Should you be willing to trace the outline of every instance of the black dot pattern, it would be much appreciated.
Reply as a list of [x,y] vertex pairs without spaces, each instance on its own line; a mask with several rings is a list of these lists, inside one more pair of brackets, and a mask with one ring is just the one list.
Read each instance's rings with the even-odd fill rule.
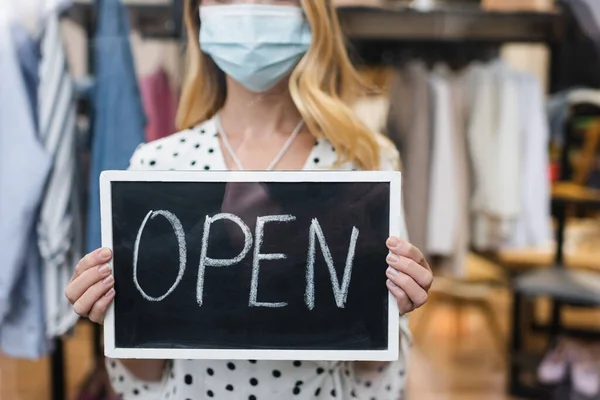
[[[136,380],[117,360],[110,360],[108,364],[109,377],[116,392],[134,398],[146,398],[188,400],[197,400],[202,398],[263,400],[271,398],[275,390],[282,398],[313,399],[388,399],[402,392],[406,370],[401,366],[402,362],[389,364],[376,370],[374,375],[364,376],[359,371],[353,372],[351,363],[347,363],[340,368],[334,367],[334,363],[318,363],[307,361],[241,361],[177,360],[168,362],[167,386],[151,384]],[[222,149],[214,124],[208,123],[191,130],[162,139],[156,143],[140,145],[131,159],[131,168],[145,170],[176,170],[197,169],[207,171],[226,170]],[[322,138],[315,141],[306,165],[306,169],[327,169],[337,161],[336,149],[328,140]],[[381,170],[396,170],[395,160],[383,159]],[[340,169],[347,170],[359,170],[355,163],[345,163]]]

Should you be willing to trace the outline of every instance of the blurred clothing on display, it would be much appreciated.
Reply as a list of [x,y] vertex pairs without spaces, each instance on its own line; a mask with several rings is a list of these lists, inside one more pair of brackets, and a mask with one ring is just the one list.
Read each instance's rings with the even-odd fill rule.
[[594,43],[599,55],[600,53],[600,3],[596,0],[565,0],[565,4],[569,5],[574,15],[583,31]]
[[23,78],[22,69],[10,27],[18,22],[11,10],[12,0],[1,0],[0,7],[4,12],[0,16],[0,99],[0,194],[0,221],[0,241],[4,257],[3,265],[0,269],[0,344],[4,353],[17,357],[38,358],[48,351],[45,340],[43,318],[43,300],[41,296],[41,267],[37,253],[37,241],[34,237],[38,210],[41,202],[46,180],[51,167],[51,156],[47,154],[38,139],[26,84]]
[[163,68],[159,68],[157,71],[148,76],[142,78],[140,82],[140,89],[144,107],[148,120],[145,133],[145,138],[147,142],[154,141],[172,134],[176,131],[175,124],[178,101],[177,93],[172,88],[167,73]]
[[3,222],[0,236],[7,247],[7,261],[0,271],[0,347],[3,353],[13,357],[34,359],[44,356],[51,350],[50,340],[74,327],[77,318],[64,295],[64,289],[81,254],[80,214],[78,210],[78,190],[76,182],[76,128],[74,91],[63,48],[64,44],[59,28],[58,16],[69,1],[27,0],[17,5],[13,2],[3,4],[4,15],[2,23],[2,41],[0,45],[3,87],[2,95],[10,96],[0,101],[0,150],[3,154],[0,169],[0,191],[9,194],[0,200],[0,218]]
[[[403,199],[410,239],[415,246],[426,252],[427,248],[426,244],[429,208],[429,181],[430,159],[431,125],[430,114],[432,98],[429,88],[428,73],[427,67],[424,62],[416,61],[407,65],[396,77],[390,91],[390,107],[387,128],[387,134],[400,151],[403,173],[402,177],[403,187]],[[410,194],[406,191],[410,187]]]
[[93,98],[93,104],[95,115],[92,131],[93,138],[87,226],[87,253],[102,246],[101,235],[99,183],[100,173],[105,170],[122,170],[127,168],[131,155],[140,144],[144,142],[144,135],[146,119],[139,90],[129,38],[130,28],[127,10],[120,0],[101,0],[98,6],[98,28],[94,39],[96,83]]
[[46,331],[50,337],[62,335],[74,326],[78,318],[64,294],[64,289],[69,282],[75,267],[82,255],[82,243],[81,219],[77,170],[76,127],[76,104],[74,84],[68,66],[59,26],[58,14],[56,13],[48,16],[41,47],[41,58],[39,72],[39,136],[48,154],[52,156],[53,166],[47,182],[37,227],[39,249],[42,255],[45,292],[46,322]]
[[474,62],[456,71],[439,63],[430,70],[423,61],[413,60],[398,69],[397,77],[390,93],[391,103],[387,133],[400,150],[403,168],[403,194],[409,234],[413,242],[431,256],[441,256],[440,265],[444,271],[456,276],[463,275],[466,256],[470,247],[483,251],[492,251],[504,248],[545,246],[551,242],[550,202],[548,146],[549,133],[541,84],[531,75],[513,70],[500,60],[488,62]]

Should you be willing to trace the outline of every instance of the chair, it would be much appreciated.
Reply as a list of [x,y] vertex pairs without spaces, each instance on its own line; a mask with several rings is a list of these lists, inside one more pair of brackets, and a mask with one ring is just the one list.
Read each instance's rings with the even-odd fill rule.
[[[545,328],[550,337],[550,346],[554,344],[561,333],[566,333],[590,336],[600,336],[600,332],[567,329],[563,324],[561,318],[561,310],[563,305],[579,307],[600,307],[600,271],[591,271],[569,269],[565,268],[564,251],[565,228],[568,213],[574,206],[600,209],[600,191],[586,188],[584,182],[589,172],[591,164],[589,160],[590,155],[595,155],[599,144],[600,126],[600,106],[593,106],[591,112],[594,122],[586,126],[586,133],[591,132],[584,147],[582,160],[574,169],[572,181],[562,181],[554,184],[552,190],[552,199],[555,209],[557,223],[556,228],[556,251],[554,257],[554,263],[551,268],[529,272],[515,278],[513,284],[514,291],[512,327],[512,338],[510,352],[511,360],[509,378],[510,394],[517,396],[544,396],[538,389],[522,383],[520,377],[529,361],[524,352],[522,327],[531,321],[531,314],[526,301],[546,296],[552,300],[552,315],[550,325]],[[567,132],[562,156],[563,172],[569,170],[569,153],[572,136],[570,131],[573,127],[572,123]],[[590,107],[585,107],[585,114],[590,113]],[[577,116],[577,110],[575,106],[572,111]]]

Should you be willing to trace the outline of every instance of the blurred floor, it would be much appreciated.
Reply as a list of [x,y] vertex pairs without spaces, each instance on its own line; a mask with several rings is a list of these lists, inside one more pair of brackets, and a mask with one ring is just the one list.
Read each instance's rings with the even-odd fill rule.
[[[50,400],[50,359],[44,359],[37,361],[29,361],[8,359],[0,354],[0,400]],[[90,324],[80,324],[77,328],[75,336],[66,342],[65,350],[66,354],[65,360],[67,371],[68,386],[67,391],[70,400],[76,395],[80,386],[87,377],[93,366],[92,347],[92,330]]]
[[[427,309],[416,311],[411,320],[413,326],[418,325],[420,318],[424,312],[434,312],[428,330],[421,336],[416,335],[409,372],[408,400],[508,400],[512,398],[506,394],[505,371],[505,361],[498,351],[488,330],[482,315],[472,310],[463,310],[459,314],[454,306],[437,306],[433,309]],[[506,293],[502,293],[493,301],[505,331],[507,327],[510,299]]]

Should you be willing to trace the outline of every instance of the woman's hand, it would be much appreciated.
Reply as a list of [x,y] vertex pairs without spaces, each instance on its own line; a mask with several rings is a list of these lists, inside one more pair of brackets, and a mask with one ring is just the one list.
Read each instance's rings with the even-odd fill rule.
[[112,252],[108,249],[99,249],[83,257],[76,267],[74,274],[65,291],[65,295],[72,305],[75,312],[80,316],[89,318],[92,321],[101,324],[103,323],[106,311],[114,296],[115,292],[113,288],[114,284],[114,279],[111,275],[111,270],[108,264],[112,257]]
[[425,304],[428,298],[428,293],[433,281],[433,275],[430,267],[420,250],[408,242],[396,237],[390,237],[386,244],[390,251],[387,260],[389,267],[386,272],[388,278],[387,283],[387,287],[397,300],[397,302],[401,315],[406,314],[420,307]]

